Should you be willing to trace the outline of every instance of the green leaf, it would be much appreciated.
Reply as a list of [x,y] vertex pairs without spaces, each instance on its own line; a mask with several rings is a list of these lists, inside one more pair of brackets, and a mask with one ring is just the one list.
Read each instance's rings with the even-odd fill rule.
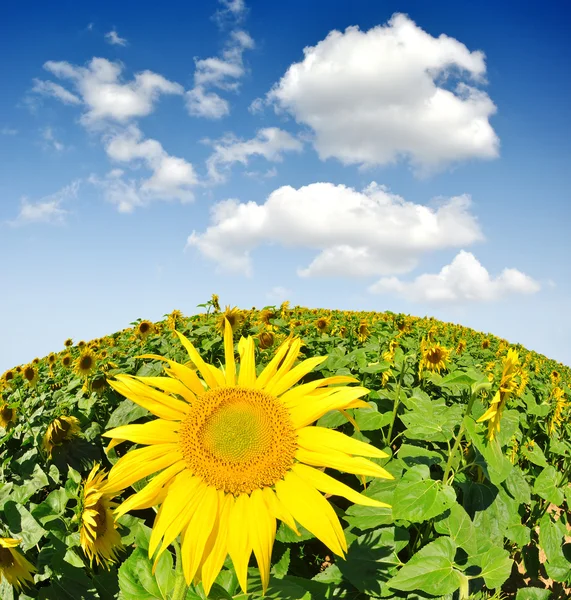
[[542,450],[536,443],[533,446],[529,448],[525,445],[520,448],[524,456],[532,463],[542,467],[547,467],[548,463]]
[[[131,555],[121,566],[119,570],[119,578],[120,596],[122,600],[167,600],[170,589],[161,588],[159,581],[152,573],[152,563],[148,556],[147,552],[140,548],[136,548]],[[169,556],[172,570],[172,557],[167,550],[162,556],[157,567],[157,573],[160,569],[163,573],[161,581],[166,588],[165,580],[170,579],[165,574],[165,569],[164,564],[169,562]]]
[[546,466],[536,479],[533,488],[534,492],[544,499],[558,506],[562,504],[564,499],[564,495],[562,490],[558,486],[560,475],[553,466]]
[[436,532],[449,535],[453,541],[470,555],[477,553],[476,531],[473,523],[465,509],[457,503],[450,507],[448,516],[440,521],[436,521],[434,525]]
[[461,422],[464,409],[461,405],[457,404],[449,407],[442,403],[437,403],[431,400],[425,400],[421,398],[409,398],[406,404],[410,409],[411,405],[413,409],[400,416],[400,418],[407,428],[405,432],[405,436],[410,439],[416,439],[425,441],[440,442],[448,442],[453,436],[454,430]]
[[35,546],[46,533],[45,529],[37,522],[29,511],[23,506],[12,501],[8,501],[4,507],[4,512],[9,529],[14,536],[22,539],[21,549],[25,552]]
[[548,561],[553,561],[558,558],[563,557],[562,547],[563,541],[563,537],[566,533],[565,528],[561,528],[559,520],[557,523],[553,522],[550,515],[547,513],[544,514],[539,523],[539,544],[545,553],[546,557]]
[[424,464],[430,467],[432,464],[439,464],[443,462],[443,456],[439,453],[420,446],[415,446],[407,444],[403,444],[398,451],[398,458],[404,462],[409,468],[416,464]]
[[302,526],[298,524],[297,528],[300,534],[299,536],[288,526],[282,522],[279,527],[276,534],[276,540],[280,542],[287,543],[296,543],[308,540],[316,537],[310,532]]
[[551,597],[551,590],[543,588],[527,587],[528,588],[518,590],[516,596],[516,600],[549,600]]
[[290,562],[290,548],[286,548],[286,549],[282,556],[279,560],[271,569],[271,574],[278,579],[282,578],[287,574]]
[[503,447],[509,443],[519,427],[519,422],[520,416],[518,410],[504,410],[501,417],[501,428],[497,435],[497,437],[501,447]]
[[128,424],[144,416],[150,415],[149,411],[129,400],[125,398],[118,406],[111,415],[106,425],[106,430]]
[[355,409],[353,414],[355,420],[361,431],[371,431],[380,429],[390,423],[392,416],[390,412],[381,413],[377,410],[362,408],[358,409]]
[[564,555],[551,561],[547,561],[544,565],[548,576],[555,581],[567,583],[571,580],[571,563]]
[[482,465],[492,483],[498,485],[504,481],[509,475],[513,467],[511,463],[503,453],[497,438],[491,441],[486,439],[487,426],[478,423],[471,417],[467,417],[465,420],[466,431],[469,438],[485,461],[485,464]]
[[36,463],[31,477],[22,485],[15,488],[11,498],[19,503],[24,504],[34,495],[36,491],[48,486],[49,482],[47,476],[37,463]]
[[422,522],[439,515],[452,506],[456,500],[455,491],[449,486],[443,486],[442,482],[431,479],[429,468],[425,465],[416,465],[406,472],[395,488],[392,504],[393,508],[393,516],[396,521],[402,519],[413,522]]
[[531,489],[524,476],[523,472],[517,465],[510,472],[503,484],[516,501],[521,504],[531,504]]
[[456,551],[456,545],[450,537],[441,537],[427,545],[414,555],[388,583],[389,587],[403,591],[411,591],[418,590],[430,594],[438,596],[452,593],[458,589],[462,582],[462,574],[454,568],[454,558]]
[[486,585],[489,589],[494,589],[499,588],[507,579],[511,572],[513,562],[509,555],[508,551],[494,546],[483,555],[481,563],[482,572],[478,575],[484,578]]

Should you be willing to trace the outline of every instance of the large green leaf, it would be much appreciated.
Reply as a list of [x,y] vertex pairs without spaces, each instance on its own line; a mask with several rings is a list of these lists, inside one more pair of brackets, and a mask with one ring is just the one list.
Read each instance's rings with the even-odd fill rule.
[[564,497],[563,491],[558,487],[560,475],[554,467],[549,465],[550,466],[545,467],[536,479],[534,485],[533,490],[541,497],[559,507],[563,503]]
[[532,587],[526,587],[528,588],[518,590],[516,596],[516,600],[549,600],[551,597],[551,592],[549,589]]
[[435,402],[431,400],[426,400],[422,398],[409,398],[407,403],[409,407],[413,405],[413,409],[399,417],[406,427],[405,436],[410,439],[416,439],[425,441],[440,442],[448,442],[453,436],[455,428],[460,424],[464,410],[463,406],[456,404],[449,407],[442,402]]
[[416,465],[407,471],[396,486],[393,497],[393,516],[395,520],[406,520],[412,522],[423,522],[441,514],[455,503],[456,496],[452,486],[443,486],[442,482],[431,479],[428,465]]
[[503,484],[516,501],[521,504],[530,504],[531,500],[531,489],[525,478],[522,470],[517,465],[510,472]]
[[487,426],[477,423],[473,418],[468,416],[465,420],[467,435],[483,458],[485,462],[482,466],[487,473],[490,480],[493,484],[498,485],[504,481],[509,475],[513,467],[511,463],[503,453],[497,438],[491,441],[486,439]]
[[506,581],[510,574],[513,565],[513,561],[510,557],[508,551],[494,546],[483,555],[481,562],[481,566],[482,570],[479,576],[484,578],[486,585],[489,589],[494,589],[498,588]]
[[149,411],[129,400],[125,398],[118,406],[111,415],[106,425],[106,429],[109,429],[128,424],[144,416],[150,415]]
[[476,530],[473,523],[465,509],[455,502],[447,512],[447,516],[440,520],[435,521],[435,528],[438,533],[449,535],[453,541],[470,555],[477,553],[477,547]]
[[172,566],[172,557],[168,550],[163,553],[157,567],[156,578],[152,573],[152,563],[147,552],[140,548],[136,548],[131,555],[121,566],[119,572],[120,600],[168,600],[174,581]]
[[4,512],[8,526],[13,536],[22,539],[21,550],[27,551],[37,544],[46,533],[45,529],[41,526],[27,509],[23,506],[12,501],[8,501],[4,507]]
[[463,580],[463,574],[455,568],[454,561],[456,546],[453,540],[448,537],[440,537],[423,548],[412,557],[388,583],[389,587],[404,591],[411,591],[418,590],[429,594],[438,596],[452,593],[459,588]]

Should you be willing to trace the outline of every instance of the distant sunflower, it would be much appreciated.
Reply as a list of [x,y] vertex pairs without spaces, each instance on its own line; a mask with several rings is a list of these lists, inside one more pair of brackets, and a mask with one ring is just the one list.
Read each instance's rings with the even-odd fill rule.
[[222,335],[224,332],[225,322],[227,319],[234,333],[244,319],[243,313],[237,307],[231,308],[227,305],[225,310],[218,319],[217,325],[217,329]]
[[84,377],[86,377],[92,372],[96,365],[96,356],[92,350],[88,348],[85,348],[77,359],[75,363],[75,369],[76,373]]
[[140,338],[144,340],[150,335],[154,332],[154,327],[153,323],[147,320],[143,320],[138,323],[136,329],[136,333]]
[[36,358],[33,359],[32,362],[33,365],[38,365],[40,361],[40,359],[36,357]]
[[73,346],[73,340],[70,338],[69,338],[65,340],[64,345],[67,349],[68,348],[72,346]]
[[320,333],[324,333],[329,329],[330,325],[330,318],[323,317],[319,317],[315,322],[315,326]]
[[107,386],[107,382],[104,376],[96,376],[91,382],[91,390],[94,391],[99,394],[104,391]]
[[381,507],[388,505],[364,496],[319,469],[325,466],[364,476],[394,478],[386,470],[364,457],[384,458],[388,455],[374,447],[331,429],[310,425],[328,411],[369,406],[359,398],[369,393],[366,388],[328,385],[357,382],[350,376],[332,376],[292,387],[328,357],[312,357],[293,367],[301,347],[301,339],[287,338],[279,347],[270,363],[257,375],[253,337],[239,339],[240,366],[237,370],[231,325],[227,321],[224,334],[225,371],[206,363],[188,339],[177,334],[203,379],[197,373],[176,362],[151,355],[167,362],[166,377],[139,377],[120,374],[109,384],[118,392],[160,417],[144,424],[122,426],[105,433],[113,446],[126,440],[148,446],[129,451],[114,464],[103,493],[115,494],[145,477],[156,474],[145,487],[124,501],[116,511],[116,515],[161,504],[150,536],[149,555],[158,559],[180,533],[183,571],[187,583],[201,581],[207,596],[229,553],[241,587],[246,593],[248,563],[252,550],[257,560],[264,592],[268,588],[271,555],[278,518],[297,533],[296,520],[336,553],[344,557],[348,545],[337,515],[321,493],[339,495],[362,505]]
[[15,376],[15,373],[12,369],[8,370],[3,374],[2,379],[7,383],[8,383],[13,380]]
[[268,309],[263,309],[260,314],[260,318],[261,320],[265,325],[270,326],[271,324],[270,320],[276,318],[275,314],[272,310]]
[[487,338],[483,340],[481,345],[482,347],[482,349],[488,349],[490,346],[490,340]]
[[456,348],[456,352],[457,354],[461,354],[466,350],[467,344],[465,339],[460,339],[458,343]]
[[503,360],[502,373],[499,388],[496,392],[487,411],[477,420],[480,422],[489,421],[488,426],[488,432],[487,437],[491,442],[494,438],[496,433],[500,431],[500,423],[502,414],[508,399],[511,395],[517,391],[518,385],[516,378],[520,371],[520,365],[518,352],[511,348]]
[[82,348],[86,346],[86,342],[82,340],[77,343],[78,348]]
[[68,368],[71,366],[72,360],[73,360],[71,355],[69,354],[65,354],[61,359],[61,363],[64,367]]
[[369,331],[368,323],[365,321],[361,321],[357,329],[357,336],[359,341],[362,342],[366,341],[370,334],[370,329]]
[[35,387],[39,379],[39,372],[31,363],[23,368],[23,376],[26,381],[30,387]]
[[451,351],[438,344],[430,343],[425,342],[425,343],[421,345],[421,350],[420,371],[425,369],[434,372],[440,373],[440,371],[447,368],[447,362],[450,352]]
[[17,413],[15,408],[10,408],[5,402],[0,405],[0,427],[7,428],[10,423],[14,423],[16,421],[16,417]]
[[16,549],[22,540],[11,538],[0,537],[0,575],[12,586],[19,591],[28,586],[34,582],[32,575],[37,569]]
[[60,446],[64,443],[78,436],[81,432],[79,421],[76,417],[62,415],[49,424],[43,440],[44,447],[51,458],[53,450],[56,446]]
[[214,312],[220,312],[219,296],[216,294],[212,294],[211,299],[211,304],[213,308]]
[[271,347],[274,343],[274,335],[270,332],[264,331],[258,334],[259,344],[260,349],[267,349]]
[[56,354],[52,352],[52,353],[49,354],[47,360],[49,365],[53,366],[55,363],[57,359],[57,358]]
[[563,413],[569,404],[565,398],[565,393],[563,389],[559,387],[555,387],[551,393],[551,401],[555,403],[555,409],[549,424],[548,430],[550,436],[563,422]]
[[114,495],[102,493],[102,489],[106,483],[104,470],[99,471],[100,465],[96,464],[91,471],[83,487],[80,535],[80,545],[92,565],[94,560],[99,565],[109,568],[110,563],[116,562],[118,552],[124,548],[121,541],[121,536],[117,530],[112,511],[116,508],[117,504],[113,502]]

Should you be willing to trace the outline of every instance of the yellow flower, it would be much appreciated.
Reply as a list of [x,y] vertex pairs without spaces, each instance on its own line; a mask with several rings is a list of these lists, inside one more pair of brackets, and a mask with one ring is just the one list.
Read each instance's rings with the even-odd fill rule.
[[513,393],[517,391],[518,383],[515,378],[520,373],[519,364],[519,356],[517,351],[510,349],[503,361],[503,366],[501,379],[499,388],[495,394],[488,409],[478,420],[478,422],[489,421],[488,426],[488,434],[487,436],[490,441],[494,439],[496,432],[500,432],[500,426],[501,416],[508,399]]
[[330,318],[323,317],[319,317],[315,322],[315,325],[317,329],[320,333],[324,333],[329,329],[330,325]]
[[440,370],[448,368],[446,362],[447,362],[450,352],[451,351],[440,345],[423,340],[421,344],[421,358],[419,366],[419,372],[422,372],[424,368],[430,371],[441,373]]
[[366,341],[370,334],[370,331],[368,327],[368,323],[365,321],[361,321],[357,329],[357,336],[359,341],[362,342]]
[[118,552],[123,549],[120,535],[116,527],[112,512],[118,505],[112,501],[114,495],[101,492],[105,484],[105,471],[99,471],[100,465],[96,464],[91,471],[83,487],[83,501],[80,532],[80,545],[92,564],[94,559],[98,565],[102,565],[108,568],[110,563],[115,562]]
[[258,334],[258,338],[260,343],[259,345],[260,349],[267,349],[271,347],[274,343],[274,336],[272,332],[263,331]]
[[137,336],[144,340],[156,330],[153,323],[147,320],[143,320],[138,323],[136,328],[136,332]]
[[96,361],[96,356],[94,352],[89,348],[85,348],[82,352],[78,358],[75,363],[75,371],[80,375],[86,378],[95,367]]
[[71,366],[72,360],[72,356],[68,353],[61,358],[61,363],[64,367],[68,368]]
[[334,430],[310,425],[329,411],[369,406],[361,399],[369,390],[358,386],[324,386],[357,382],[352,376],[332,376],[292,387],[328,357],[312,357],[293,367],[301,348],[300,338],[287,337],[260,375],[256,374],[254,338],[239,339],[240,366],[237,370],[231,325],[226,321],[224,339],[225,365],[224,371],[206,363],[188,339],[177,334],[200,374],[178,363],[151,355],[167,362],[166,377],[138,377],[119,374],[110,384],[114,389],[159,417],[147,423],[119,427],[103,434],[112,439],[111,447],[126,440],[145,445],[122,456],[112,468],[104,493],[115,493],[150,475],[157,474],[144,488],[121,504],[116,515],[161,504],[150,539],[149,554],[157,559],[180,533],[185,581],[202,581],[207,596],[229,553],[240,584],[246,594],[248,562],[252,551],[257,559],[264,591],[268,585],[271,554],[278,518],[297,532],[296,520],[341,557],[347,550],[346,538],[335,512],[320,492],[342,496],[359,504],[381,507],[387,504],[366,497],[321,471],[321,467],[336,468],[357,475],[392,478],[388,472],[365,457],[385,458],[385,452]]
[[15,548],[20,544],[20,540],[0,537],[0,575],[11,585],[17,590],[21,590],[29,585],[33,583],[32,573],[36,571],[35,567]]
[[214,311],[216,312],[220,312],[219,297],[217,294],[212,294],[211,299],[211,303]]
[[72,346],[73,346],[73,340],[70,338],[69,338],[65,340],[64,345],[67,349],[68,348]]
[[10,423],[14,423],[16,420],[16,409],[8,407],[7,403],[0,403],[0,427],[7,428]]
[[549,435],[552,435],[556,428],[562,424],[563,420],[563,413],[564,409],[569,405],[565,398],[565,394],[564,390],[559,387],[556,387],[552,390],[551,397],[555,402],[555,409],[550,422],[549,427]]
[[48,455],[51,457],[54,447],[62,445],[65,442],[77,437],[81,432],[79,421],[76,417],[63,415],[55,419],[48,427],[43,442]]
[[225,328],[225,319],[231,324],[232,332],[235,332],[238,327],[243,320],[243,316],[242,312],[237,307],[231,308],[227,304],[225,311],[219,316],[217,324],[217,330],[223,335]]
[[39,374],[37,369],[31,363],[23,368],[23,374],[24,378],[27,382],[30,387],[35,387],[37,383],[39,378]]

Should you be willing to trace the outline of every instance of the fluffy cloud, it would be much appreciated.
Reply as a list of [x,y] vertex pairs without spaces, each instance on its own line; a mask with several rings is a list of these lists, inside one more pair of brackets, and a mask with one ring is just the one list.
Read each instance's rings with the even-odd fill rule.
[[228,135],[217,141],[213,142],[214,152],[206,161],[208,174],[212,182],[219,183],[225,181],[226,177],[222,170],[228,170],[232,164],[238,162],[246,166],[250,157],[254,155],[259,155],[270,161],[280,162],[285,151],[301,151],[303,147],[301,142],[279,128],[272,127],[259,130],[254,138],[247,140],[241,140],[232,135]]
[[45,197],[35,202],[30,202],[25,196],[21,200],[20,211],[16,219],[8,223],[13,226],[20,226],[35,223],[63,224],[69,212],[69,211],[62,206],[66,201],[76,198],[80,187],[80,181],[78,179],[55,193]]
[[373,293],[394,293],[409,300],[420,302],[487,302],[497,300],[511,294],[530,294],[539,291],[540,287],[538,283],[527,275],[516,269],[506,268],[496,278],[492,278],[485,267],[471,253],[461,250],[449,265],[444,266],[438,274],[424,274],[419,276],[411,282],[404,282],[395,277],[383,278],[368,289]]
[[[129,201],[125,205],[115,202],[118,206],[123,206],[122,212],[130,212],[135,207],[143,204],[152,199],[170,200],[175,199],[183,202],[187,202],[193,199],[192,187],[196,185],[197,178],[192,164],[181,158],[169,155],[157,140],[143,138],[142,133],[136,126],[132,125],[124,130],[105,136],[105,149],[109,157],[116,162],[129,163],[143,162],[146,167],[152,171],[151,177],[141,181],[136,189],[138,199],[129,191]],[[114,176],[111,187],[115,198],[115,191],[124,184],[132,188],[132,184],[127,184]],[[126,205],[132,208],[126,211]]]
[[161,94],[183,94],[184,90],[180,84],[167,80],[162,76],[148,70],[135,74],[133,81],[125,83],[121,82],[122,65],[103,58],[93,58],[86,67],[79,67],[64,61],[49,61],[44,64],[44,68],[58,78],[70,80],[79,95],[73,94],[58,84],[48,81],[37,80],[32,91],[53,96],[68,104],[83,104],[87,110],[82,116],[82,122],[86,125],[94,125],[102,121],[115,121],[123,123],[133,118],[145,116],[151,113]]
[[433,207],[408,202],[373,182],[362,193],[346,186],[327,183],[316,183],[297,189],[286,185],[272,192],[264,204],[259,205],[254,202],[241,203],[237,200],[231,199],[216,204],[211,211],[212,224],[202,233],[192,232],[186,246],[195,247],[204,255],[228,270],[251,274],[252,268],[250,252],[263,243],[281,244],[286,247],[306,248],[318,251],[317,257],[305,268],[298,270],[299,276],[338,276],[361,277],[403,273],[415,268],[421,253],[442,248],[465,246],[483,238],[477,220],[470,212],[471,199],[467,196],[453,197]]
[[105,39],[109,44],[114,45],[126,46],[128,43],[126,39],[119,36],[115,30],[112,30],[104,35]]
[[119,213],[132,213],[138,207],[142,207],[148,204],[148,201],[143,198],[140,192],[140,186],[134,179],[124,179],[124,170],[118,169],[112,169],[104,179],[92,174],[87,181],[96,186],[102,190],[106,200],[117,207]]
[[195,59],[194,88],[186,93],[187,108],[191,116],[196,116],[217,119],[229,114],[229,106],[227,101],[222,98],[216,93],[207,91],[207,87],[214,87],[222,90],[236,92],[240,85],[239,81],[245,73],[245,68],[243,62],[243,52],[254,47],[254,42],[247,32],[240,30],[233,30],[221,57],[212,57],[204,59]]
[[[364,32],[357,27],[348,27],[345,32],[333,31],[314,47],[305,47],[303,60],[290,66],[285,74],[266,96],[266,103],[274,106],[277,111],[288,111],[300,123],[307,125],[314,131],[314,146],[321,159],[335,157],[345,164],[356,164],[366,167],[391,163],[401,158],[408,159],[417,172],[429,172],[458,161],[474,158],[490,159],[498,155],[499,141],[488,120],[497,110],[491,99],[474,85],[483,83],[486,70],[484,54],[479,51],[470,52],[464,44],[443,34],[436,38],[425,32],[405,15],[396,13],[385,26],[378,26]],[[259,110],[261,102],[257,99],[250,109],[255,112]]]
[[213,16],[213,18],[221,28],[229,24],[233,25],[241,21],[245,16],[247,9],[244,0],[219,0],[222,8],[217,10]]

